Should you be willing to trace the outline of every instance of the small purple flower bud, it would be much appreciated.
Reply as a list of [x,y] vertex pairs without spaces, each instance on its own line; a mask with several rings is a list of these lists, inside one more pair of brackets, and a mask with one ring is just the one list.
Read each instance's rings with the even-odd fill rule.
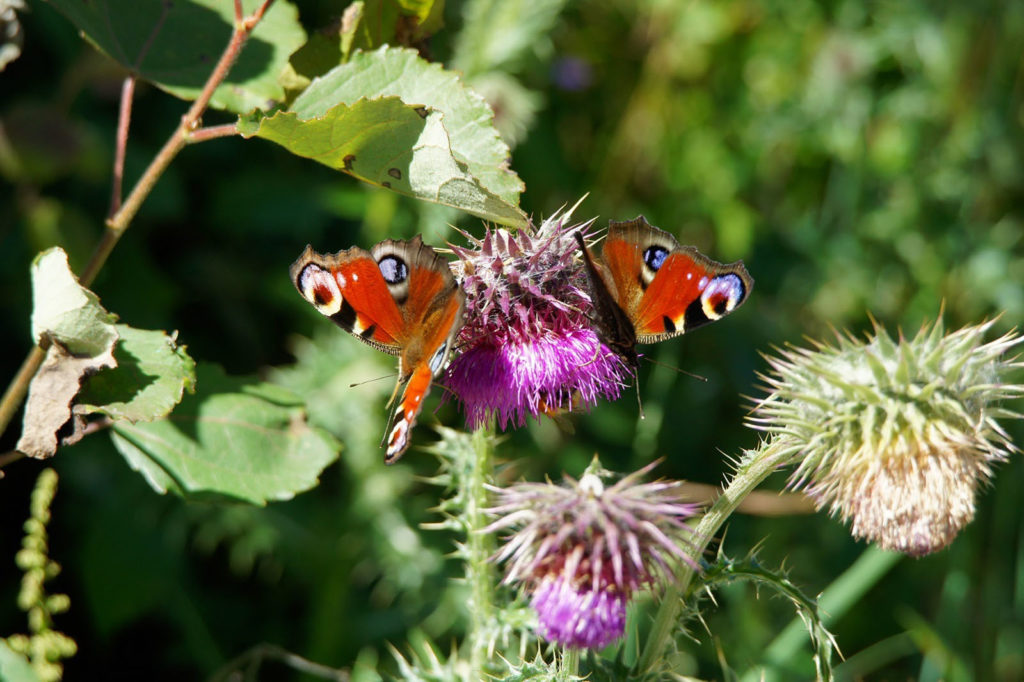
[[510,529],[514,531],[495,558],[506,563],[506,583],[519,583],[530,596],[530,602],[538,616],[540,635],[549,640],[570,648],[602,648],[624,635],[626,604],[637,591],[657,585],[662,578],[672,574],[672,565],[679,560],[695,564],[681,546],[690,530],[684,520],[694,514],[697,506],[680,502],[677,481],[636,482],[651,469],[654,463],[606,488],[599,475],[599,464],[595,461],[579,481],[566,477],[566,485],[523,483],[496,490],[499,502],[489,513],[499,517],[487,530]]

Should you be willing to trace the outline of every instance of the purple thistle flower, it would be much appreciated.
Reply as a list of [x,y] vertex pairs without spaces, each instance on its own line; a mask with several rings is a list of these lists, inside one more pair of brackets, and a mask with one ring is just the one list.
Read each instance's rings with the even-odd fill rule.
[[605,489],[596,459],[578,482],[566,476],[566,485],[522,483],[503,489],[495,489],[499,503],[488,511],[499,518],[485,530],[514,529],[495,559],[507,562],[504,583],[521,583],[538,615],[541,636],[549,640],[570,648],[603,648],[624,634],[626,605],[636,591],[655,586],[663,577],[671,575],[673,562],[680,560],[696,565],[681,547],[690,529],[683,520],[693,515],[698,506],[680,502],[677,481],[636,482],[657,463],[652,463]]
[[592,306],[586,277],[572,233],[588,228],[589,223],[565,226],[572,210],[549,218],[536,228],[513,233],[502,228],[489,229],[479,241],[467,235],[475,248],[452,247],[460,259],[453,267],[467,295],[464,325],[457,342],[462,351],[449,365],[446,383],[462,405],[469,428],[477,428],[495,416],[501,428],[524,425],[528,416],[595,405],[599,398],[617,399],[630,372],[620,357],[605,346],[593,330],[589,317]]

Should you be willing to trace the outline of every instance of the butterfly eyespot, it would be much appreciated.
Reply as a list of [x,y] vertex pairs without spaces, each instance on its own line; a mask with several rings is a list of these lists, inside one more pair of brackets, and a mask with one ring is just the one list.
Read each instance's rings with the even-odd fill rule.
[[386,282],[390,284],[399,284],[404,282],[408,279],[409,270],[407,264],[395,255],[389,255],[382,258],[378,263],[379,268]]
[[712,279],[703,292],[701,298],[702,307],[705,315],[709,320],[715,320],[732,311],[744,299],[746,294],[744,284],[740,277],[734,274],[725,274]]
[[661,268],[665,260],[669,256],[669,251],[663,247],[655,245],[649,247],[644,251],[643,256],[644,263],[652,270],[656,272]]
[[329,316],[335,314],[342,306],[342,297],[338,285],[330,271],[314,263],[310,263],[303,268],[296,279],[296,286],[305,298],[311,303],[323,314]]

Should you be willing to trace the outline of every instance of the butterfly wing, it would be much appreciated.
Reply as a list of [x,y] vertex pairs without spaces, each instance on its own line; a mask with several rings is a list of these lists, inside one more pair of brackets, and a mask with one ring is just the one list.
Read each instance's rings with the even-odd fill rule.
[[389,240],[379,243],[369,252],[356,247],[333,254],[318,254],[309,247],[291,266],[291,277],[299,292],[323,314],[364,342],[384,352],[399,356],[399,376],[389,406],[401,392],[399,405],[390,416],[384,442],[386,446],[385,461],[393,464],[408,447],[411,431],[433,379],[445,365],[453,342],[461,325],[464,295],[451,273],[446,261],[417,237],[411,241]]
[[401,353],[405,325],[403,315],[377,263],[369,252],[357,247],[333,254],[319,254],[308,245],[304,252],[292,265],[290,271],[292,280],[300,294],[320,312],[346,331],[379,350],[394,355]]
[[642,215],[631,221],[611,222],[602,254],[602,260],[616,293],[616,300],[633,325],[637,343],[651,343],[671,338],[721,318],[742,304],[752,289],[753,281],[741,262],[725,265],[711,260],[692,247],[680,245],[673,235],[648,224]]

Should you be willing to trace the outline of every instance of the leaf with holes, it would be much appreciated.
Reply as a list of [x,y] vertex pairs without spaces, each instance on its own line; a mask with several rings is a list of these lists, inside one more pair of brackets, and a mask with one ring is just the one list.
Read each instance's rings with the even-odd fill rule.
[[243,377],[230,377],[214,365],[199,365],[198,370],[197,393],[186,396],[171,415],[157,421],[134,423],[119,420],[112,426],[114,444],[131,466],[142,474],[154,489],[161,493],[169,491],[191,499],[227,499],[262,505],[269,501],[290,499],[296,494],[317,485],[319,473],[336,458],[340,445],[326,431],[310,427],[302,400],[287,389]]
[[[234,26],[234,3],[223,0],[175,0],[168,2],[129,0],[48,0],[67,16],[91,43],[133,73],[172,94],[186,100],[196,99],[229,42]],[[250,36],[224,82],[217,88],[210,103],[211,107],[243,113],[259,108],[267,108],[284,97],[284,91],[278,80],[291,54],[305,42],[306,36],[299,22],[296,8],[284,0],[277,0],[271,6]],[[246,16],[258,6],[262,0],[242,0]]]
[[320,113],[278,112],[273,116],[253,122],[240,122],[239,128],[243,135],[261,137],[280,144],[296,155],[312,159],[365,181],[414,197],[458,208],[485,219],[504,224],[525,225],[525,216],[517,207],[485,188],[455,157],[442,121],[442,113],[405,103],[396,96],[374,99],[359,99],[351,105],[339,104]]
[[349,60],[316,80],[296,99],[290,110],[304,120],[322,116],[339,103],[352,104],[360,98],[396,96],[409,104],[422,105],[434,112],[440,112],[454,161],[486,191],[515,207],[524,188],[522,181],[508,166],[510,151],[494,127],[494,114],[481,96],[465,86],[456,72],[446,70],[440,65],[426,62],[413,50],[386,46],[372,52],[356,52]]

